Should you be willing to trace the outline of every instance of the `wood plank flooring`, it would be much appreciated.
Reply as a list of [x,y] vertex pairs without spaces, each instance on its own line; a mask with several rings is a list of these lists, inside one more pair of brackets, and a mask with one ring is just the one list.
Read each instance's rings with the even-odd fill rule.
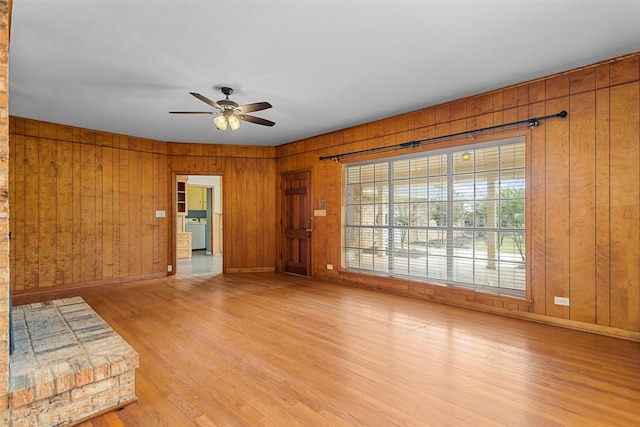
[[[116,413],[123,426],[446,426],[630,426],[640,424],[640,343],[544,325],[277,273],[259,273],[190,277],[173,277],[69,291],[63,295],[80,295],[140,353],[141,365],[137,373],[137,402]],[[115,424],[98,419],[85,427]],[[33,297],[20,297],[15,299],[22,303]]]
[[78,427],[125,427],[116,412],[111,412],[83,423],[79,424]]

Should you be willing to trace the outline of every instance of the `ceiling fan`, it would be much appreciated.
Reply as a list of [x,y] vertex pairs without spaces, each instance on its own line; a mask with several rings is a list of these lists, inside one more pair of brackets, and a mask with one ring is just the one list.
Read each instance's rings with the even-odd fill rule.
[[[240,128],[240,120],[266,126],[273,126],[276,122],[245,114],[252,112],[264,110],[273,107],[269,102],[262,102],[240,105],[234,101],[230,100],[229,96],[233,93],[233,89],[228,87],[222,87],[221,91],[227,98],[216,102],[198,93],[190,92],[190,94],[207,104],[219,110],[220,110],[219,115],[216,116],[213,121],[217,128],[221,130],[226,130],[228,126],[233,130]],[[219,114],[217,112],[209,111],[173,111],[169,114]]]

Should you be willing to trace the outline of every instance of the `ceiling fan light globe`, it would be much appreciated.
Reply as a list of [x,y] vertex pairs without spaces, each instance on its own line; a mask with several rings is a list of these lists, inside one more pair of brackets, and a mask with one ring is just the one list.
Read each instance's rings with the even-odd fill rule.
[[227,120],[231,130],[236,130],[241,127],[240,120],[234,115],[230,115]]
[[225,116],[223,115],[219,115],[213,119],[213,121],[216,126],[219,130],[223,130],[223,131],[227,129],[227,120]]

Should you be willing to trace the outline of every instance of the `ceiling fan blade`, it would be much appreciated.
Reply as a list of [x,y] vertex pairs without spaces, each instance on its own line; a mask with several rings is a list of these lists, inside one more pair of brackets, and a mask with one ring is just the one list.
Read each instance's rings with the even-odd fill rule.
[[214,101],[213,101],[206,97],[200,94],[194,92],[190,92],[191,95],[195,97],[209,105],[222,111],[222,107]]
[[214,112],[190,111],[171,111],[170,114],[218,114]]
[[246,113],[258,111],[263,110],[270,108],[273,108],[271,104],[267,102],[257,102],[259,103],[255,103],[243,105],[238,107],[237,109],[241,111],[242,113]]
[[275,122],[253,116],[247,115],[238,115],[238,117],[242,120],[261,125],[267,126],[271,126],[275,125]]

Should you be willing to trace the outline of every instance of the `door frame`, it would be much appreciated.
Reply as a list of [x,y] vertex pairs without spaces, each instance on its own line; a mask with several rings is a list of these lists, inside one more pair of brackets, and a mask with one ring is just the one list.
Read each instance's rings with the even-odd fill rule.
[[[167,273],[167,275],[176,275],[177,271],[177,227],[178,223],[177,200],[177,176],[220,176],[221,205],[224,206],[224,174],[220,173],[185,173],[175,170],[171,172],[171,215],[169,227],[169,247],[171,255],[171,261],[172,271]],[[222,252],[223,256],[222,261],[222,272],[226,273],[226,259],[224,255],[228,241],[224,238],[225,211],[223,207],[222,216],[223,229],[222,232]]]

